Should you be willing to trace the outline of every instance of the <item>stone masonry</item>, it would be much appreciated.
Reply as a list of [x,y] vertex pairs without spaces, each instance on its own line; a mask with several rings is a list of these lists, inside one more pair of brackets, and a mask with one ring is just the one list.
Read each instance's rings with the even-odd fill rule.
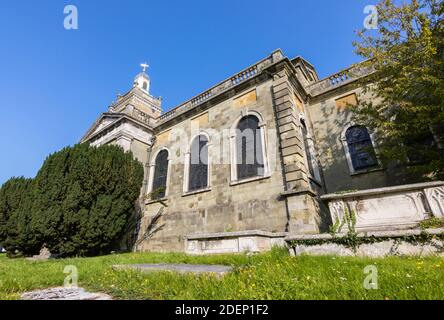
[[[132,153],[145,167],[144,183],[136,209],[141,218],[136,231],[137,243],[131,249],[139,251],[186,251],[194,254],[269,250],[274,245],[282,245],[286,236],[319,234],[325,231],[333,220],[327,205],[333,197],[326,195],[349,190],[359,190],[386,187],[414,181],[397,169],[375,166],[368,170],[353,170],[344,130],[354,125],[350,106],[371,98],[362,91],[357,81],[372,71],[358,64],[319,81],[315,68],[306,60],[300,57],[289,59],[278,49],[265,58],[167,112],[162,112],[162,100],[149,94],[150,80],[145,71],[136,76],[132,89],[118,99],[99,118],[81,140],[94,145],[115,144]],[[258,138],[261,142],[261,156],[264,160],[263,174],[247,179],[238,179],[236,160],[236,128],[240,120],[251,115],[259,120]],[[188,191],[189,167],[192,140],[200,134],[208,139],[208,182],[206,187],[192,192]],[[168,158],[165,196],[161,199],[153,199],[151,194],[156,167],[156,156],[163,150],[168,151]],[[438,207],[442,202],[442,191],[434,193]],[[378,215],[369,209],[369,219]],[[147,237],[146,230],[155,230]],[[377,154],[377,146],[373,140],[373,145]]]

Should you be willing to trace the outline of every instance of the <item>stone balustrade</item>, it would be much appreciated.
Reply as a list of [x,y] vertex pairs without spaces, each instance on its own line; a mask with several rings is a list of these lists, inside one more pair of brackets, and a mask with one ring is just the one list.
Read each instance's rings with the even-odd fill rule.
[[371,73],[372,68],[367,66],[363,63],[361,63],[353,66],[330,76],[313,84],[308,87],[308,92],[313,96],[319,95],[351,82],[356,80]]
[[266,67],[284,58],[282,54],[273,53],[272,55],[247,68],[233,76],[221,82],[215,86],[185,102],[177,107],[161,115],[158,123],[161,124],[190,109],[205,102],[213,97],[234,87],[258,75]]

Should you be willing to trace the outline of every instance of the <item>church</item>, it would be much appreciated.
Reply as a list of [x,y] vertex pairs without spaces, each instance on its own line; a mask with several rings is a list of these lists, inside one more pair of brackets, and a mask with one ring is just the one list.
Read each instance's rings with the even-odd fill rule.
[[343,219],[346,211],[356,213],[356,230],[361,232],[411,229],[430,217],[444,217],[444,182],[424,182],[404,173],[400,168],[384,167],[378,157],[377,133],[354,121],[350,107],[372,97],[360,86],[360,80],[372,71],[359,63],[323,79],[319,79],[315,67],[302,57],[289,58],[279,49],[260,61],[233,75],[167,112],[163,112],[161,98],[150,95],[150,79],[143,64],[143,71],[135,77],[132,88],[126,93],[119,96],[95,122],[80,141],[95,146],[115,144],[132,153],[144,165],[145,173],[143,185],[137,207],[140,212],[140,220],[137,227],[134,251],[174,251],[195,254],[254,252],[270,250],[272,246],[284,244],[287,238],[317,237],[328,232],[331,225]]

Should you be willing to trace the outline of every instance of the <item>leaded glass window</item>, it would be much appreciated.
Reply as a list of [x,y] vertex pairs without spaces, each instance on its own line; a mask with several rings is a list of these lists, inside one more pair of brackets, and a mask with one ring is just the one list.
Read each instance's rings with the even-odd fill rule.
[[153,194],[152,199],[160,199],[166,196],[166,191],[167,184],[168,166],[168,159],[169,155],[167,150],[163,150],[158,153],[155,162],[155,167],[153,181],[153,185],[152,190]]
[[310,146],[308,140],[308,130],[305,122],[302,118],[301,121],[301,127],[303,138],[304,145],[307,165],[311,176],[314,177],[313,159],[313,155],[312,155]]
[[263,148],[261,138],[261,131],[258,118],[254,116],[246,116],[240,120],[237,128],[236,141],[237,167],[237,179],[240,180],[258,176],[264,176],[264,169]]
[[201,135],[192,141],[190,156],[189,186],[189,191],[194,191],[202,189],[208,187],[208,140],[205,136]]
[[353,168],[355,171],[368,169],[373,167],[378,166],[378,163],[370,135],[366,127],[360,126],[354,126],[349,128],[346,132],[346,139]]

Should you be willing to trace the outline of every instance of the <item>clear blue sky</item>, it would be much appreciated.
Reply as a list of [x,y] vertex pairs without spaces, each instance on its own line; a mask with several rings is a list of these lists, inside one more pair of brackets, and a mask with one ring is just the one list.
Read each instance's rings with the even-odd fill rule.
[[[133,78],[140,70],[139,64],[146,60],[151,66],[149,70],[153,95],[162,96],[164,110],[168,110],[236,72],[268,55],[276,48],[281,48],[288,57],[301,55],[315,65],[321,78],[360,60],[353,52],[352,42],[358,29],[362,28],[365,5],[376,3],[365,0],[312,0],[264,1],[260,0],[212,1],[83,0],[79,1],[41,0],[17,0],[0,2],[0,93],[1,97],[0,140],[0,184],[12,176],[33,177],[48,154],[68,145],[75,144],[99,115],[106,110],[117,94],[126,92],[131,86]],[[79,13],[79,29],[68,31],[63,28],[64,7],[69,4],[77,5]]]

